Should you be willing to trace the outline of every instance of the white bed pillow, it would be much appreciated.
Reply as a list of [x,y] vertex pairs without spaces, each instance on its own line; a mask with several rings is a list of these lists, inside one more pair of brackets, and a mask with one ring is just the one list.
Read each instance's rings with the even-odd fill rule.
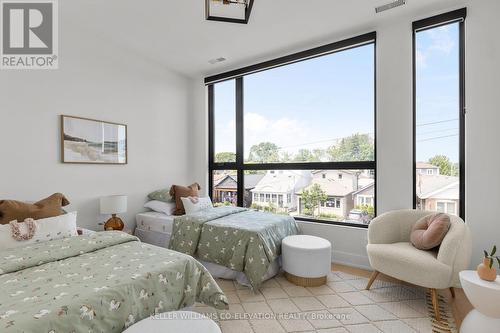
[[[71,212],[58,216],[36,220],[35,222],[37,226],[35,234],[31,239],[27,240],[18,241],[13,238],[12,237],[10,224],[0,225],[0,251],[21,246],[29,245],[35,243],[64,238],[75,236],[77,235],[77,229],[76,222],[77,212]],[[20,223],[21,232],[25,233],[26,231],[24,224]]]
[[152,200],[147,202],[144,206],[144,208],[148,208],[156,212],[163,213],[167,215],[172,215],[173,211],[175,210],[176,206],[175,202],[165,202],[157,200]]
[[211,209],[213,209],[213,205],[210,198],[208,197],[185,197],[181,198],[186,214],[192,214],[202,210]]

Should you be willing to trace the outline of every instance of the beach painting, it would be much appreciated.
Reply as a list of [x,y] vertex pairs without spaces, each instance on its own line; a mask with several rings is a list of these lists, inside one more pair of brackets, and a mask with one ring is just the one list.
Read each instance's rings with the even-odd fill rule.
[[61,118],[61,151],[63,163],[102,164],[127,164],[127,125],[84,118],[62,115]]

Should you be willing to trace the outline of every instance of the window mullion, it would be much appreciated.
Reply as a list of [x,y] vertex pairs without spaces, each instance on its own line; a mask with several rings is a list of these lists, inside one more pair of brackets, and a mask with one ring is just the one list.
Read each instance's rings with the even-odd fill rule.
[[208,119],[209,126],[208,135],[208,154],[209,166],[208,189],[208,193],[209,197],[213,200],[213,169],[215,157],[214,144],[215,137],[214,130],[214,98],[215,100],[214,91],[214,85],[212,84],[207,86],[208,92],[208,114],[209,112]]
[[244,178],[243,174],[244,150],[244,118],[243,114],[244,110],[243,82],[243,76],[236,79],[236,145],[236,155],[237,181],[237,206],[243,206],[244,200]]

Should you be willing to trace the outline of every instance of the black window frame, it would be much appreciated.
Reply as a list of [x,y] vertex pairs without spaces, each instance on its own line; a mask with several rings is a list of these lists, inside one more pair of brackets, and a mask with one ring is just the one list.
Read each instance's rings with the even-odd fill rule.
[[[207,87],[208,99],[208,128],[209,194],[212,198],[213,188],[213,172],[219,170],[235,170],[237,174],[237,206],[244,206],[244,172],[248,170],[353,170],[371,170],[375,173],[374,180],[374,215],[377,216],[377,95],[377,65],[376,56],[377,50],[376,31],[368,33],[278,58],[205,78],[204,82]],[[373,58],[374,72],[374,160],[370,161],[324,162],[263,163],[244,163],[244,76],[266,70],[318,57],[356,48],[370,44],[374,46]],[[214,84],[235,79],[236,113],[236,162],[215,162],[215,152],[214,109],[215,103]],[[302,221],[362,228],[367,228],[369,225],[333,221],[302,217],[293,217],[297,220]]]
[[416,166],[417,162],[416,155],[416,115],[417,111],[416,98],[416,33],[446,25],[453,23],[459,23],[459,109],[458,111],[459,123],[459,216],[465,221],[465,169],[466,165],[465,160],[465,132],[466,114],[465,91],[465,24],[467,13],[467,8],[463,8],[437,15],[431,17],[416,21],[412,23],[412,44],[413,96],[413,191],[413,208],[417,209],[416,178]]

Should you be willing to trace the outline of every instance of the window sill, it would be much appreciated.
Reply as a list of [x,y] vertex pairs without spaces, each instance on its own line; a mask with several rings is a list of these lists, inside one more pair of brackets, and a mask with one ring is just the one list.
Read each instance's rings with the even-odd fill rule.
[[310,218],[298,217],[294,217],[295,220],[301,222],[319,223],[320,224],[332,225],[350,227],[358,228],[362,229],[366,229],[368,228],[368,224],[339,222],[335,221],[322,220]]

